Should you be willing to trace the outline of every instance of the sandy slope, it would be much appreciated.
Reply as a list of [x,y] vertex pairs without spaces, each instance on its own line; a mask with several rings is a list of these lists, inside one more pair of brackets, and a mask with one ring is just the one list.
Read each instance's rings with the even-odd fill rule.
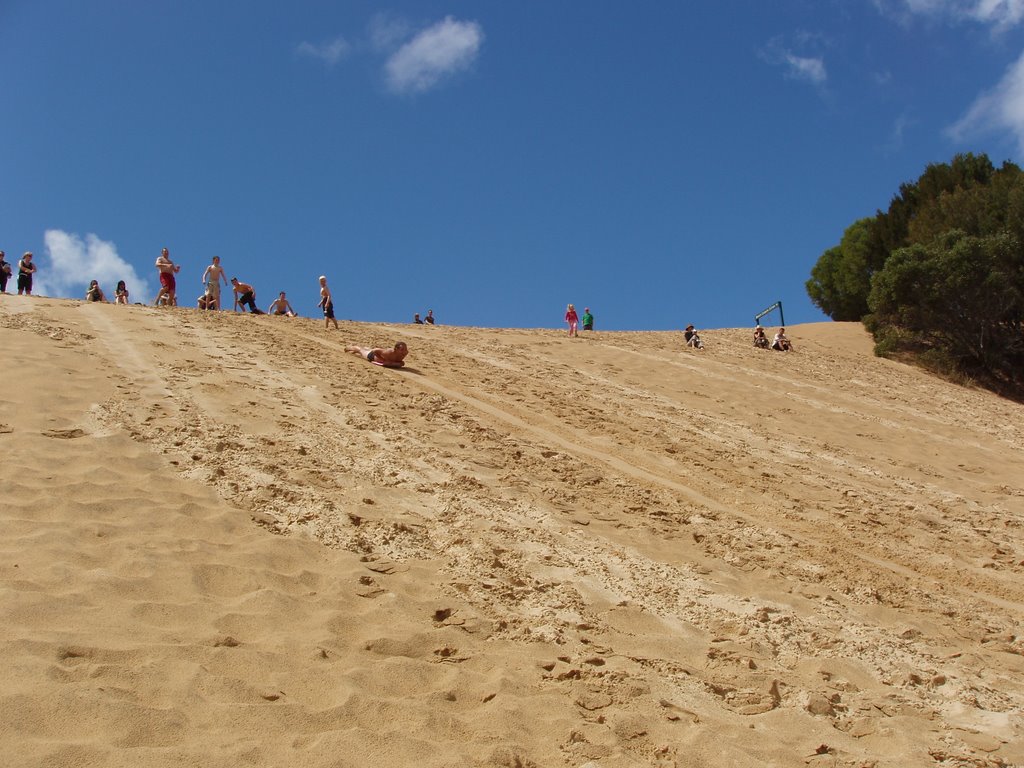
[[[959,766],[1024,764],[1024,408],[873,357],[860,327],[832,323],[791,328],[797,353],[754,351],[745,330],[706,331],[704,352],[682,350],[679,333],[598,333],[573,341],[556,332],[355,324],[327,333],[319,322],[3,296],[0,302],[0,447],[3,451],[0,751],[13,766],[201,766]],[[389,344],[400,335],[412,348],[407,370],[387,371],[339,351],[344,343]]]

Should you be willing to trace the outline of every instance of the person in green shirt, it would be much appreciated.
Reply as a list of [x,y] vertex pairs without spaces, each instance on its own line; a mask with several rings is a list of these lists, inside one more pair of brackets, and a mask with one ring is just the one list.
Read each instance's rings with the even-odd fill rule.
[[584,313],[582,317],[582,326],[583,330],[593,330],[594,317],[591,313],[589,308],[585,308]]

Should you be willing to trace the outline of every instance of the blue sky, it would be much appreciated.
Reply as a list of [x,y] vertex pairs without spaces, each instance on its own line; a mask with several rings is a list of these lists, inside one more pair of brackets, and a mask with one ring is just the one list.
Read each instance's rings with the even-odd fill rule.
[[330,278],[339,319],[400,322],[432,307],[441,323],[504,327],[558,327],[568,302],[593,308],[599,330],[747,326],[757,311],[782,299],[789,324],[822,320],[803,289],[811,267],[853,221],[886,206],[901,182],[916,179],[926,165],[969,151],[1020,163],[1024,138],[1024,0],[695,0],[691,2],[528,1],[306,2],[0,0],[0,246],[12,260],[31,249],[39,262],[38,293],[80,297],[92,277],[109,291],[118,278],[128,279],[134,300],[150,300],[157,288],[153,263],[163,246],[180,265],[180,301],[194,306],[210,256],[220,255],[229,274],[253,284],[264,308],[283,289],[301,315],[317,316],[318,274]]

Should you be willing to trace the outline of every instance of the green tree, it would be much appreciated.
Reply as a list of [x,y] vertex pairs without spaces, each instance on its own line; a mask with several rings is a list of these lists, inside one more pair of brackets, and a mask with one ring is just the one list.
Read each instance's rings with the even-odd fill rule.
[[873,240],[872,220],[866,218],[858,221],[847,228],[839,245],[826,251],[812,269],[811,277],[805,285],[811,299],[820,309],[835,320],[844,321],[860,320],[868,311],[867,298],[870,288],[872,268],[870,256]]
[[909,353],[933,368],[949,373],[957,372],[974,377],[999,390],[1019,396],[1024,390],[1024,251],[1016,237],[1007,233],[980,237],[953,230],[927,245],[919,243],[893,252],[883,268],[873,276],[869,298],[870,315],[867,322],[876,339],[878,354],[897,355]]

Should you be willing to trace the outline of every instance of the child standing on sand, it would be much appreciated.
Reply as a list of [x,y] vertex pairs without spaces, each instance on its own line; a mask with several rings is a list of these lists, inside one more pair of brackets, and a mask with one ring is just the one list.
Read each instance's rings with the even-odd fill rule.
[[578,316],[574,306],[571,302],[566,309],[565,319],[569,327],[568,335],[571,337],[578,337]]
[[320,276],[319,279],[321,299],[317,307],[322,307],[325,319],[325,329],[329,329],[329,325],[332,321],[336,330],[338,328],[338,324],[334,316],[333,303],[330,290],[327,285],[327,280],[326,276]]

